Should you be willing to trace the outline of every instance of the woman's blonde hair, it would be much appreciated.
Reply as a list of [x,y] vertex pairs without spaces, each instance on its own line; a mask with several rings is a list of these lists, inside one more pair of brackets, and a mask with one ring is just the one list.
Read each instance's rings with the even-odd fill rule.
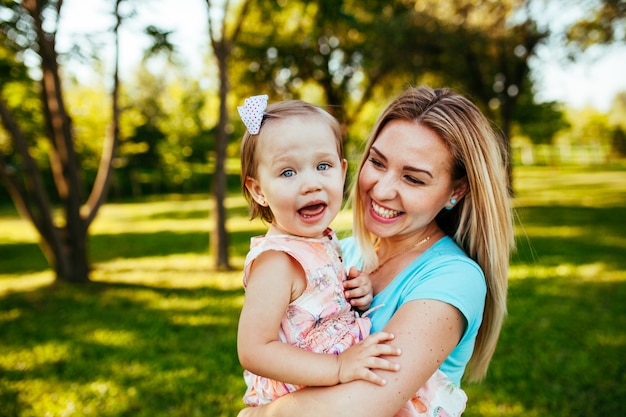
[[277,120],[282,120],[293,117],[316,117],[322,122],[327,123],[333,133],[337,144],[337,149],[340,160],[344,159],[342,128],[336,118],[321,108],[307,102],[299,100],[286,100],[269,105],[264,112],[259,132],[255,135],[251,134],[246,130],[242,140],[240,151],[242,192],[249,205],[249,209],[250,219],[260,218],[267,223],[271,223],[274,218],[272,211],[269,207],[262,206],[255,201],[245,184],[248,177],[256,178],[258,168],[257,145],[259,138],[268,130],[263,128]]
[[[408,89],[391,103],[380,116],[367,142],[359,168],[359,172],[367,161],[370,148],[386,125],[393,120],[414,121],[430,129],[438,135],[448,148],[452,157],[452,180],[466,178],[470,190],[452,210],[442,210],[436,218],[439,227],[456,241],[465,252],[480,265],[486,278],[487,292],[482,323],[477,336],[474,352],[468,364],[467,379],[474,382],[483,378],[493,355],[506,313],[506,302],[510,253],[514,246],[512,211],[506,166],[507,156],[503,141],[477,107],[466,98],[447,89],[433,89],[423,86]],[[359,198],[358,173],[353,186],[352,197],[354,221],[354,234],[363,252],[365,270],[370,270],[379,265],[375,249],[376,238],[366,230],[363,219],[364,207]]]

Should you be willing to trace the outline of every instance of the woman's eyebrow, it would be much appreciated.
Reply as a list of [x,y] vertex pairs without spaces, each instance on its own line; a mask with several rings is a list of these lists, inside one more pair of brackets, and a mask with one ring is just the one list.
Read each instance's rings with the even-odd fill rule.
[[[433,178],[433,176],[431,172],[425,169],[422,169],[411,166],[403,166],[403,170],[408,171],[419,173],[423,173],[427,175],[431,178]],[[378,157],[386,162],[387,162],[387,158],[374,146],[371,146],[370,151],[376,153]]]
[[375,146],[371,146],[370,150],[377,154],[378,156],[379,157],[385,161],[387,161],[387,159]]
[[422,173],[427,175],[431,178],[433,178],[433,176],[430,171],[429,171],[425,169],[421,169],[410,166],[405,166],[404,165],[403,170],[408,171],[419,173]]

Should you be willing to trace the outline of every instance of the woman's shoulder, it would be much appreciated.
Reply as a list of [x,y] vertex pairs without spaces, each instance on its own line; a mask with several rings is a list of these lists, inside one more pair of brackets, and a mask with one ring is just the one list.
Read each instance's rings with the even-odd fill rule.
[[475,296],[479,297],[483,296],[486,290],[486,284],[484,274],[480,266],[459,247],[452,238],[446,236],[438,241],[412,263],[405,268],[398,283],[407,292],[431,290],[440,290],[453,293],[471,293]]
[[353,236],[349,236],[340,239],[339,242],[343,251],[350,250],[354,250],[356,245],[356,240]]
[[480,271],[481,276],[482,274],[482,270],[477,262],[473,259],[449,236],[445,236],[436,242],[423,254],[422,259],[423,263],[428,264],[452,263]]

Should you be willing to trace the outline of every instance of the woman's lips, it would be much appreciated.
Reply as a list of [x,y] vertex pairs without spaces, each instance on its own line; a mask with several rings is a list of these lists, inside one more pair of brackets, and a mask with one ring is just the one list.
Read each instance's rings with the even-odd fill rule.
[[372,210],[375,215],[381,218],[388,220],[393,219],[404,213],[401,211],[386,208],[379,205],[372,200],[371,205]]

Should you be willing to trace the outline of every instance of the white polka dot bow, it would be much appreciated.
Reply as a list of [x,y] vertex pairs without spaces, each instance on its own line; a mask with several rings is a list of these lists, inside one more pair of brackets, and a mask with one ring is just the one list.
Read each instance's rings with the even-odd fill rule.
[[246,99],[243,106],[238,106],[237,108],[240,116],[243,122],[250,134],[255,135],[259,132],[263,116],[263,113],[267,105],[268,99],[268,95],[256,95],[258,96],[253,96]]

